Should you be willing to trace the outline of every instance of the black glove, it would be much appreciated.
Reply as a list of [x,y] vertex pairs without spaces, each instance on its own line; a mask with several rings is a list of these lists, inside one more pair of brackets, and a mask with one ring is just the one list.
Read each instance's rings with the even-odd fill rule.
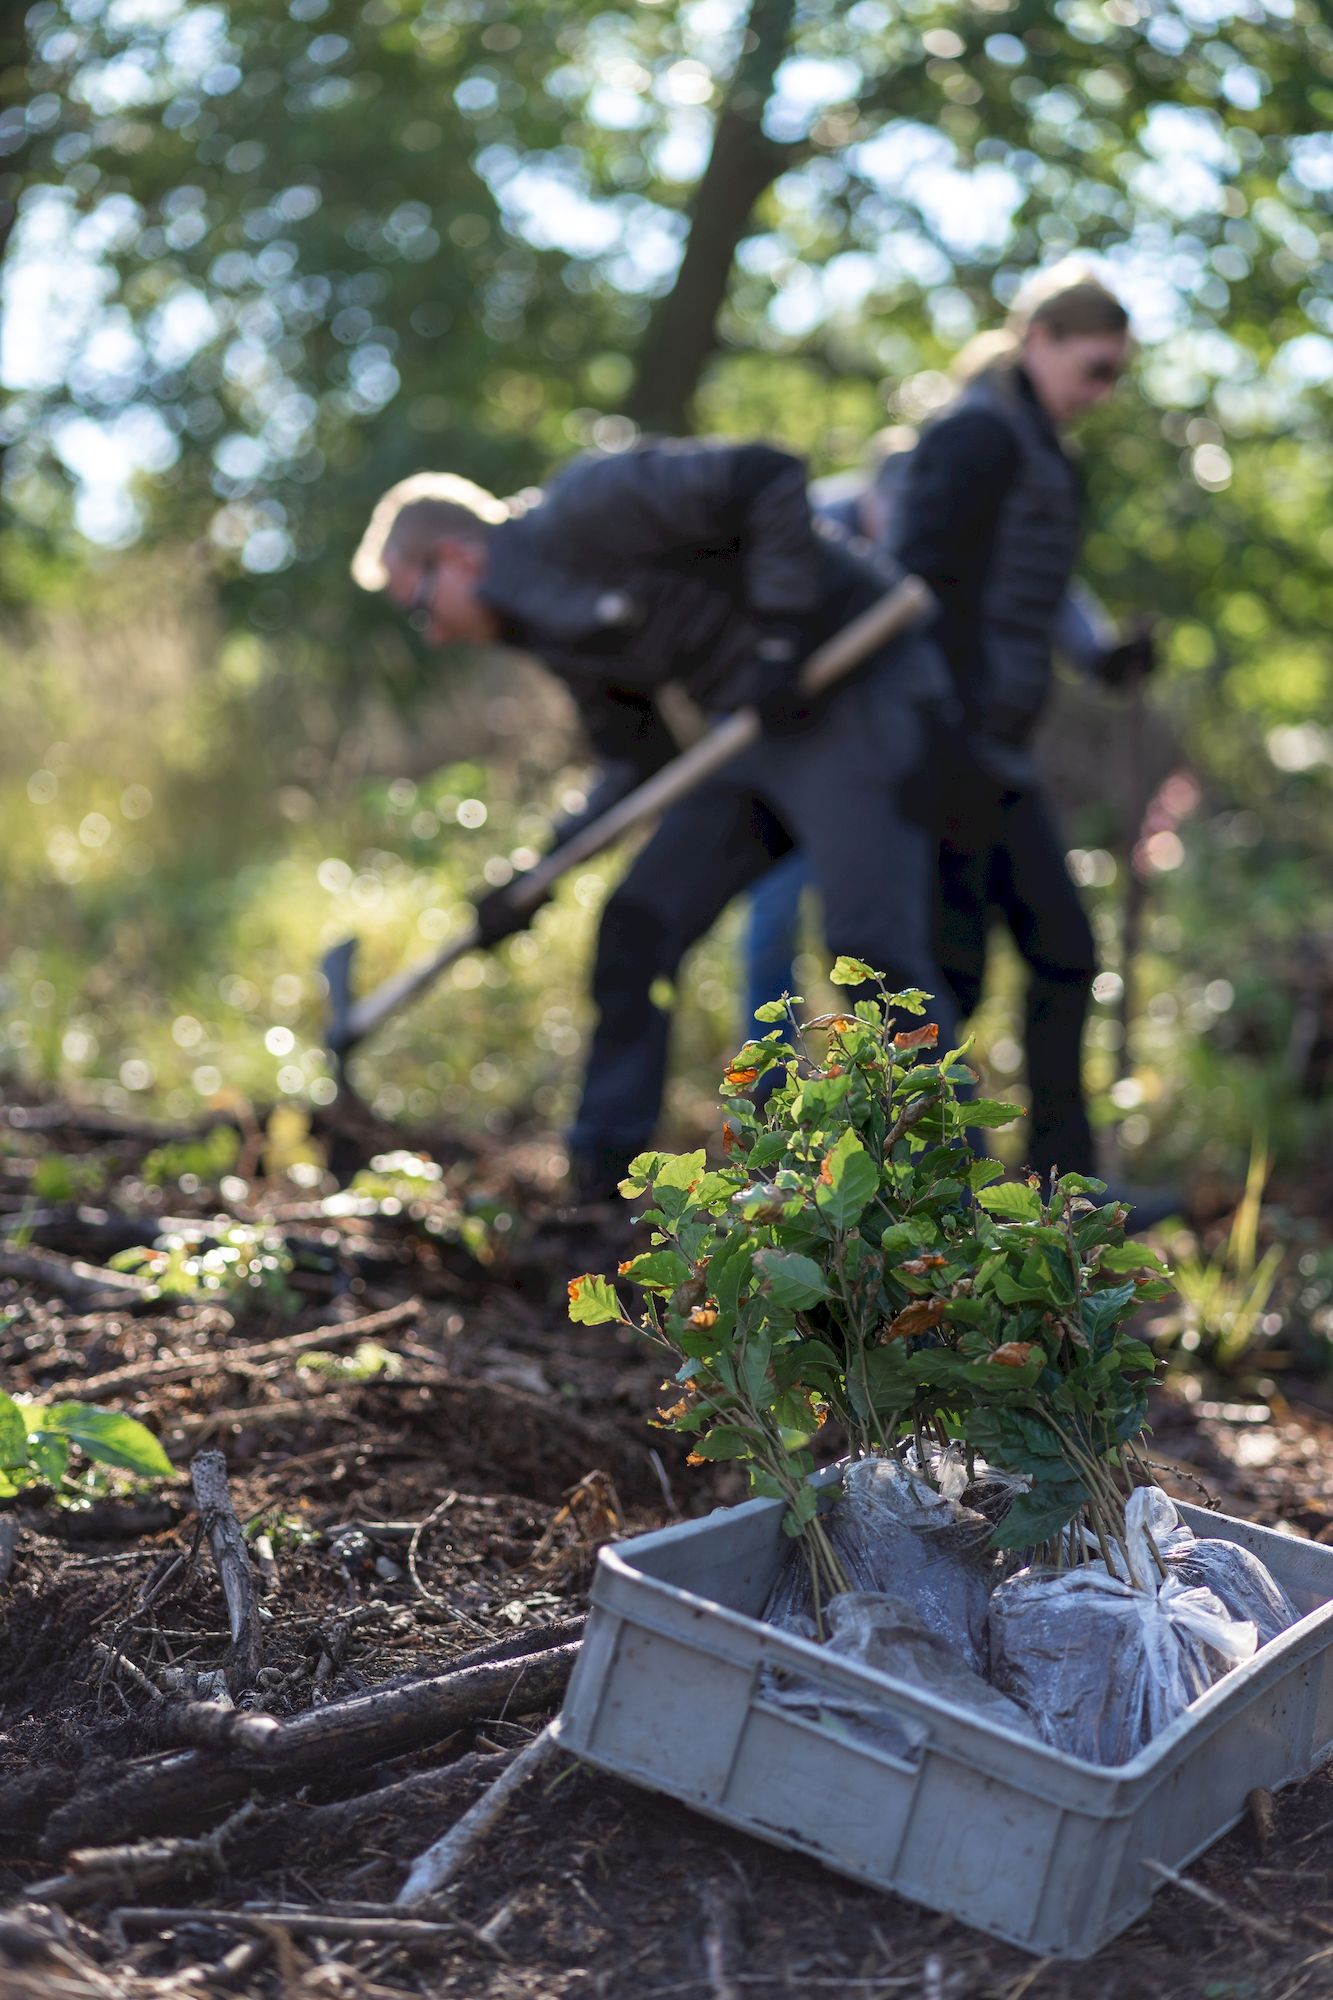
[[512,895],[520,877],[511,884],[489,890],[474,898],[475,922],[480,944],[488,948],[526,929],[536,911],[550,899],[549,890],[534,903],[527,905],[521,910],[515,907]]
[[1126,637],[1105,652],[1101,662],[1101,676],[1106,685],[1114,689],[1120,689],[1139,683],[1155,670],[1157,663],[1156,644],[1152,626],[1145,624],[1136,628]]
[[798,627],[782,621],[771,621],[762,628],[751,666],[745,680],[745,703],[758,710],[765,734],[780,735],[796,733],[810,721],[814,704],[799,686],[799,677],[806,653]]

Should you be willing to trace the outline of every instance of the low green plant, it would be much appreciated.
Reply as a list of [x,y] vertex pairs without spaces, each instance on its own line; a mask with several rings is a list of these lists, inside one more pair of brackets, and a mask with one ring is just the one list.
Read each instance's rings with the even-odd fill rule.
[[102,1193],[108,1184],[109,1175],[105,1160],[94,1154],[73,1154],[50,1151],[37,1160],[32,1176],[31,1193],[40,1202],[65,1204]]
[[190,1178],[203,1183],[214,1183],[233,1169],[239,1153],[240,1137],[236,1127],[220,1122],[201,1137],[165,1143],[149,1152],[144,1161],[143,1178],[149,1185],[162,1186]]
[[[895,1453],[926,1469],[936,1449],[953,1443],[1026,1481],[994,1535],[1000,1547],[1044,1545],[1052,1560],[1066,1560],[1077,1539],[1062,1532],[1080,1518],[1097,1544],[1125,1543],[1123,1503],[1137,1478],[1133,1442],[1142,1429],[1155,1356],[1126,1326],[1139,1301],[1164,1296],[1163,1269],[1153,1252],[1124,1240],[1125,1209],[1096,1202],[1104,1185],[1078,1175],[997,1185],[1004,1168],[972,1154],[964,1128],[1009,1124],[1016,1106],[957,1094],[974,1080],[958,1049],[936,1058],[934,1024],[903,1030],[899,1021],[924,1012],[925,994],[889,992],[881,975],[846,957],[832,971],[834,984],[875,988],[878,996],[801,1029],[790,1001],[760,1010],[760,1021],[785,1023],[742,1049],[725,1074],[724,1164],[709,1170],[704,1153],[639,1155],[621,1186],[627,1197],[645,1200],[651,1247],[620,1265],[620,1275],[646,1294],[641,1316],[627,1313],[611,1280],[587,1273],[570,1284],[571,1318],[641,1328],[673,1357],[676,1398],[658,1420],[692,1437],[692,1461],[744,1460],[755,1491],[785,1498],[787,1532],[804,1533],[818,1590],[844,1588],[838,1561],[818,1521],[811,1439],[830,1416],[843,1430],[852,1454]],[[759,1107],[753,1088],[776,1067],[783,1078]],[[819,1061],[810,1052],[812,1030],[826,1037]]]
[[459,1245],[480,1263],[493,1262],[499,1237],[512,1226],[512,1216],[502,1203],[477,1199],[465,1206],[445,1181],[443,1168],[427,1155],[400,1149],[374,1158],[354,1175],[344,1195],[331,1196],[324,1206],[333,1214],[359,1201],[373,1200],[384,1216],[403,1215],[430,1238]]
[[1174,1330],[1183,1350],[1197,1354],[1224,1372],[1236,1367],[1253,1348],[1261,1332],[1283,1258],[1282,1248],[1275,1244],[1259,1255],[1258,1238],[1263,1198],[1271,1163],[1266,1147],[1257,1140],[1252,1145],[1244,1191],[1234,1213],[1227,1237],[1210,1258],[1196,1252],[1176,1258],[1174,1276],[1181,1307]]
[[70,1462],[76,1452],[95,1465],[119,1469],[144,1480],[170,1477],[174,1471],[157,1438],[139,1421],[119,1413],[69,1400],[46,1406],[21,1402],[0,1391],[0,1497],[10,1498],[33,1486],[46,1485],[65,1498],[71,1488]]
[[288,1283],[294,1261],[281,1236],[261,1227],[221,1219],[213,1226],[162,1235],[153,1246],[135,1246],[116,1254],[110,1261],[113,1268],[145,1274],[150,1281],[150,1297],[180,1298],[239,1306],[259,1302],[278,1312],[289,1313],[299,1307],[299,1296]]
[[299,1371],[307,1371],[332,1382],[362,1383],[380,1378],[390,1378],[402,1372],[402,1358],[379,1343],[372,1341],[361,1341],[350,1355],[321,1350],[308,1351],[299,1357],[296,1365]]

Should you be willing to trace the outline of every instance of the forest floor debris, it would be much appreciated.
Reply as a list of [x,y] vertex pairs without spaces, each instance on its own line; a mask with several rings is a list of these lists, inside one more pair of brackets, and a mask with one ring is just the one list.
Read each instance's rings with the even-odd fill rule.
[[[1085,1967],[1045,1964],[578,1766],[557,1750],[512,1787],[438,1891],[399,1909],[412,1864],[487,1796],[560,1705],[598,1544],[742,1496],[726,1466],[682,1477],[677,1442],[650,1428],[661,1363],[616,1330],[570,1326],[563,1293],[572,1272],[613,1268],[626,1249],[616,1221],[560,1213],[520,1147],[474,1162],[452,1150],[426,1215],[381,1194],[338,1202],[331,1183],[250,1182],[145,1193],[142,1156],[161,1133],[104,1132],[52,1105],[7,1126],[8,1156],[98,1152],[104,1209],[25,1208],[24,1173],[0,1178],[0,1209],[29,1247],[90,1267],[71,1296],[42,1258],[0,1283],[0,1351],[10,1392],[104,1403],[150,1425],[179,1471],[170,1484],[131,1492],[88,1478],[70,1508],[31,1487],[5,1503],[0,1614],[0,1999],[161,2000],[183,1994],[436,1995],[454,2000],[717,2000],[814,1992],[913,2000],[1301,2000],[1333,1989],[1333,1769],[1280,1794],[1162,1891],[1146,1918]],[[1153,1461],[1168,1489],[1197,1502],[1200,1477],[1227,1511],[1333,1539],[1333,1409],[1322,1381],[1283,1378],[1283,1396],[1196,1385],[1155,1399]],[[286,1275],[287,1293],[144,1295],[97,1279],[110,1244],[154,1238],[156,1210],[226,1233],[227,1221],[315,1239]],[[246,1547],[257,1641],[240,1673],[225,1597],[190,1484],[190,1461],[217,1450]]]

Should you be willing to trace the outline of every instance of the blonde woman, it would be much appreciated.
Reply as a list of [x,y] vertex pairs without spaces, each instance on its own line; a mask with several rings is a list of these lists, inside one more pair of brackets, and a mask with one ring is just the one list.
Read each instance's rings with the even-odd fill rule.
[[[1081,1037],[1096,964],[1091,929],[1065,865],[1063,841],[1039,782],[1031,741],[1051,686],[1053,645],[1081,544],[1082,480],[1063,436],[1079,417],[1110,395],[1129,358],[1130,320],[1122,303],[1089,271],[1065,267],[1035,280],[1021,295],[1002,333],[983,336],[962,357],[959,394],[924,430],[909,457],[895,464],[890,543],[906,567],[927,579],[941,604],[934,634],[950,666],[963,720],[946,783],[947,819],[943,846],[940,959],[964,1016],[980,995],[988,923],[997,916],[1008,926],[1029,969],[1025,1038],[1031,1107],[1024,1157],[1037,1170],[1094,1171],[1094,1150],[1081,1085]],[[1151,642],[1143,632],[1098,649],[1097,668],[1113,684],[1152,668]]]

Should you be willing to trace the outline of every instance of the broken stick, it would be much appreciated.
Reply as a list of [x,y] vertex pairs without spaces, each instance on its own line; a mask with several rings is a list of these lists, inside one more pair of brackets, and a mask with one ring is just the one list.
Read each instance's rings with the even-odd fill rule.
[[191,1479],[201,1521],[225,1595],[233,1649],[233,1672],[228,1678],[234,1694],[252,1685],[261,1663],[262,1639],[257,1579],[229,1494],[224,1455],[214,1448],[198,1452],[191,1462]]
[[525,1746],[476,1803],[445,1834],[417,1857],[395,1902],[399,1908],[410,1907],[440,1892],[454,1879],[501,1816],[522,1784],[549,1761],[559,1742],[554,1724],[549,1724]]

